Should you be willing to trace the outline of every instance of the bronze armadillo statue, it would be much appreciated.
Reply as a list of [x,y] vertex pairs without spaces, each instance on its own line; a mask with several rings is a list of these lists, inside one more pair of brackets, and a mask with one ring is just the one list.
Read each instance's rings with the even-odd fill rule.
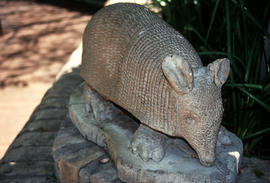
[[[106,99],[120,106],[139,119],[143,128],[160,132],[167,135],[184,138],[193,148],[197,153],[201,163],[206,166],[210,166],[215,160],[215,147],[223,113],[223,108],[221,94],[221,88],[227,79],[230,68],[229,59],[218,59],[204,68],[198,55],[192,46],[184,37],[156,15],[146,8],[140,5],[128,3],[120,3],[105,7],[96,13],[92,18],[85,30],[83,37],[83,50],[81,71],[81,75],[89,86]],[[149,155],[150,150],[143,147],[140,151],[142,157],[151,158],[157,161],[162,159],[164,152],[161,147],[158,155]],[[140,142],[136,142],[133,148],[134,152]]]

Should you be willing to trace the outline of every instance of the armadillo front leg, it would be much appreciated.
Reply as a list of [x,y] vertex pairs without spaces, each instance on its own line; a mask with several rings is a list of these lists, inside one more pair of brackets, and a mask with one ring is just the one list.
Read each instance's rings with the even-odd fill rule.
[[168,139],[165,135],[153,130],[145,125],[141,124],[140,126],[135,133],[132,140],[131,145],[131,149],[133,153],[138,155],[145,161],[147,161],[151,159],[157,162],[161,161],[164,157]]
[[116,107],[109,101],[106,100],[95,91],[89,86],[85,83],[83,94],[84,99],[85,103],[85,108],[87,113],[93,113],[96,120],[96,121],[101,122],[102,122],[114,119],[120,112],[120,110]]

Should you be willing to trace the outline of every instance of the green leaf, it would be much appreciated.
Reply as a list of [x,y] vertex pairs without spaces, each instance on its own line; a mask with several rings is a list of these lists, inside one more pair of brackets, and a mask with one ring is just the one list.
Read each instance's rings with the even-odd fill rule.
[[226,84],[226,86],[235,87],[244,87],[256,89],[262,90],[263,88],[263,86],[258,84],[253,84],[245,83],[241,84],[243,83],[235,83],[231,84]]
[[207,43],[210,33],[210,32],[212,28],[216,15],[217,10],[220,2],[220,0],[217,0],[215,4],[215,5],[212,16],[211,15],[211,20],[208,28],[206,38],[205,39]]
[[270,106],[265,103],[259,99],[255,96],[250,93],[244,89],[242,88],[237,88],[240,90],[248,96],[253,99],[259,104],[263,107],[270,112]]
[[268,132],[270,132],[270,128],[266,128],[266,129],[258,131],[252,134],[246,136],[241,139],[243,140],[247,140],[255,137],[260,136]]

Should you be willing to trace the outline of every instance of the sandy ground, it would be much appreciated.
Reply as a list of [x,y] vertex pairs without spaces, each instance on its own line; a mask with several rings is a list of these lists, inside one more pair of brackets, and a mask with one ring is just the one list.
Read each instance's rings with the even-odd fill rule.
[[[51,86],[56,76],[67,61],[72,53],[80,43],[83,31],[92,14],[99,8],[92,5],[83,5],[75,1],[60,1],[52,1],[53,3],[44,3],[44,1],[22,0],[2,0],[0,3],[0,23],[2,30],[0,30],[0,159],[2,158],[8,147],[26,123],[34,109],[40,102],[45,92]],[[152,0],[110,0],[105,3],[107,5],[119,2],[130,2],[142,4],[148,3]]]
[[42,97],[46,91],[52,84],[58,72],[68,59],[70,55],[73,51],[80,43],[83,30],[90,18],[90,15],[64,8],[48,4],[42,4],[30,1],[0,1],[0,17],[3,33],[0,37],[0,160],[10,144],[25,124],[36,106],[40,103]]
[[1,117],[0,126],[0,158],[2,156],[19,131],[20,131],[29,117],[33,110],[40,101],[41,97],[50,86],[50,83],[41,83],[37,82],[37,83],[30,84],[26,87],[20,88],[12,87],[8,87],[0,90],[0,113]]

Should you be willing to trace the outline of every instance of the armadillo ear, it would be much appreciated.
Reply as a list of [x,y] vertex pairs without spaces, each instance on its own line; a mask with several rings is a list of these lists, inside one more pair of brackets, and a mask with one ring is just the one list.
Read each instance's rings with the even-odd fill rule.
[[230,61],[226,58],[222,58],[224,59],[218,59],[208,65],[208,69],[209,68],[212,80],[216,85],[216,86],[221,87],[226,81],[228,77],[230,70]]
[[192,90],[193,84],[193,73],[191,67],[188,62],[183,59],[182,57],[176,55],[172,55],[166,57],[162,64],[162,69],[165,76],[172,87],[177,91],[183,93],[187,93]]

